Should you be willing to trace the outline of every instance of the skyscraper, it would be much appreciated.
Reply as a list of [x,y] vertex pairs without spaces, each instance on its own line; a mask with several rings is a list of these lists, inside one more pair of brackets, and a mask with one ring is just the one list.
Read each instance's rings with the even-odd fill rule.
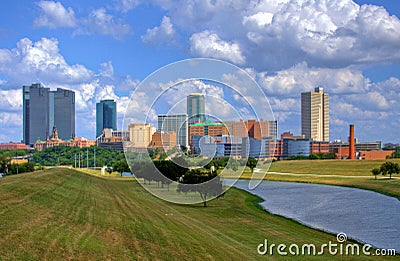
[[189,124],[194,123],[204,123],[205,121],[205,97],[203,94],[197,93],[193,93],[187,96],[187,112],[189,119]]
[[23,140],[25,144],[32,147],[37,140],[46,140],[51,135],[53,127],[56,126],[58,130],[60,139],[67,140],[74,138],[75,134],[75,93],[72,91],[59,88],[54,91],[44,87],[40,84],[33,84],[30,86],[23,86]]
[[328,94],[324,93],[322,87],[317,87],[314,92],[307,92],[301,94],[301,119],[302,133],[306,139],[311,139],[315,141],[329,141],[329,98]]
[[96,137],[99,137],[102,133],[103,129],[107,128],[110,129],[117,130],[117,113],[116,102],[113,100],[101,100],[100,102],[96,104]]
[[188,137],[188,115],[186,114],[174,114],[168,115],[162,114],[164,115],[158,115],[158,126],[157,131],[176,132],[176,136],[177,144],[187,147],[189,146]]
[[56,91],[50,91],[49,93],[50,97],[49,102],[50,109],[49,126],[49,133],[52,133],[53,127],[56,126],[58,131],[59,138],[63,140],[67,140],[75,137],[75,93],[71,91],[58,88]]

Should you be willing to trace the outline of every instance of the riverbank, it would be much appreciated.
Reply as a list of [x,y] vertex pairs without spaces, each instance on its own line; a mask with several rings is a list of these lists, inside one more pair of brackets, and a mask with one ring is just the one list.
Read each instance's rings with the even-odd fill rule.
[[[395,197],[400,200],[400,176],[395,174],[390,180],[388,176],[379,175],[376,180],[372,174],[370,169],[379,167],[384,161],[380,160],[374,161],[365,161],[355,160],[351,161],[329,160],[295,160],[291,161],[281,161],[273,162],[264,180],[297,182],[323,184],[341,186],[352,187],[370,190],[390,196]],[[246,167],[240,178],[249,180],[252,176],[251,170]],[[223,178],[234,178],[237,174],[230,176],[228,172]],[[400,164],[400,159],[389,160]]]
[[400,223],[394,222],[382,222],[382,220],[396,220],[400,212],[400,204],[397,199],[366,190],[337,186],[318,184],[268,181],[264,181],[254,189],[248,189],[248,181],[242,179],[236,182],[234,186],[238,188],[243,189],[264,199],[260,204],[269,212],[289,218],[316,229],[336,234],[344,232],[349,238],[353,238],[362,242],[366,242],[378,248],[395,249],[400,250],[400,238],[398,232],[400,229]]

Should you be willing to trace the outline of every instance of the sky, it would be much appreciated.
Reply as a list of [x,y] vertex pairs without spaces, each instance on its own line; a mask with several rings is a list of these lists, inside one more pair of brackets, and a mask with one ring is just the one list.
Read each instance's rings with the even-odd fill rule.
[[[118,109],[118,126],[122,128],[122,120],[130,98],[141,81],[160,68],[174,62],[191,58],[212,58],[229,62],[244,70],[255,79],[268,99],[270,105],[278,124],[279,132],[290,131],[295,134],[301,134],[300,93],[322,86],[330,96],[330,139],[347,139],[349,124],[355,124],[356,137],[361,141],[376,141],[400,143],[400,90],[400,6],[394,0],[247,0],[188,0],[176,1],[168,0],[52,1],[0,1],[0,142],[17,141],[22,140],[22,86],[38,82],[51,89],[66,88],[76,92],[76,134],[90,139],[95,139],[95,104],[102,99],[116,99]],[[255,98],[254,103],[266,101]]]

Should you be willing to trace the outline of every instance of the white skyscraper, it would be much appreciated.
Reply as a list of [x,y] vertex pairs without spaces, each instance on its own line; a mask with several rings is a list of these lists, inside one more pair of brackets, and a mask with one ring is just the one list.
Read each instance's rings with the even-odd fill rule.
[[315,141],[329,141],[329,98],[328,94],[324,93],[322,87],[317,87],[314,92],[307,92],[301,94],[301,118],[302,134],[307,138],[311,139]]

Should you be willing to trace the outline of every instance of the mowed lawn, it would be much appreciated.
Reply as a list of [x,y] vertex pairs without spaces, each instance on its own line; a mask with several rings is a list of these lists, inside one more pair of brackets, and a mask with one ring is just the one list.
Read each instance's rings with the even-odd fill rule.
[[[281,161],[277,161],[272,163],[269,171],[274,172],[294,173],[303,174],[313,174],[332,175],[355,176],[372,176],[371,171],[374,168],[379,168],[386,160],[283,160]],[[396,162],[400,164],[400,159],[390,159],[386,161]]]
[[[314,183],[352,187],[371,190],[398,198],[400,201],[400,175],[394,173],[391,180],[388,176],[377,175],[377,181],[370,171],[374,168],[379,168],[386,160],[286,160],[273,162],[270,167],[269,172],[264,178],[265,180]],[[247,166],[240,178],[248,179],[253,176],[250,170]],[[389,159],[388,161],[396,162],[400,164],[400,159]],[[288,175],[290,174],[299,174],[297,175]],[[229,178],[229,175],[224,176]]]
[[[330,241],[336,242],[335,236],[305,227],[288,219],[266,213],[257,204],[258,198],[237,189],[230,189],[223,198],[210,202],[209,207],[177,205],[160,200],[152,196],[133,180],[120,181],[96,177],[72,170],[59,168],[39,173],[17,175],[0,179],[0,259],[39,260],[64,260],[68,259],[81,260],[251,260],[267,258],[257,254],[257,245],[268,239],[269,243],[279,244],[304,243],[320,245]],[[343,260],[344,256],[326,256],[297,256],[295,260]],[[350,260],[377,260],[371,257],[360,256],[352,256]],[[272,256],[268,256],[268,260],[283,260],[289,257],[279,257],[276,253]]]

